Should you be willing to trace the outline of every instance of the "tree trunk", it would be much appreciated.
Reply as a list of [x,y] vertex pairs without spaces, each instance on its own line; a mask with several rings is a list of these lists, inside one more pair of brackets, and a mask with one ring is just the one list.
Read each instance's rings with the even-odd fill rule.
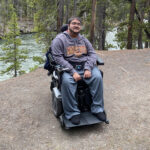
[[[150,11],[149,9],[148,16],[148,20],[149,26],[148,26],[150,29]],[[145,48],[146,48],[150,47],[150,42],[146,41],[145,44]],[[148,7],[150,7],[150,0],[147,2]]]
[[16,44],[14,44],[14,55],[15,53],[14,62],[15,66],[14,67],[14,77],[17,77],[17,58],[16,54],[17,56],[16,51]]
[[[149,29],[150,27],[150,11],[149,9],[148,17]],[[150,8],[150,0],[149,1],[148,5]],[[150,41],[148,44],[149,46],[147,47],[150,47]]]
[[135,0],[132,0],[130,11],[129,22],[128,28],[128,32],[127,45],[127,49],[132,49],[132,37],[133,29],[133,25],[135,10]]
[[138,38],[138,49],[143,49],[142,35],[142,29],[143,29],[141,25],[143,24],[144,12],[144,10],[141,10],[141,15],[140,26]]
[[138,49],[143,49],[142,38],[142,28],[140,26],[138,37]]
[[66,0],[65,2],[67,3],[65,3],[66,7],[65,16],[65,21],[67,25],[68,22],[69,14],[69,10],[70,0]]
[[63,24],[64,10],[64,0],[58,0],[57,7],[57,11],[58,9],[57,14],[57,33],[61,32],[60,31],[60,29]]
[[14,7],[17,14],[18,16],[19,12],[18,13],[19,10],[19,4],[18,0],[13,0],[13,7]]
[[98,36],[97,34],[98,44],[98,50],[104,50],[105,48],[105,23],[106,9],[106,2],[102,0],[100,0],[97,5],[97,22],[98,20],[97,24],[97,28],[98,34],[97,32]]
[[94,32],[95,24],[96,10],[96,0],[92,0],[92,17],[91,21],[90,34],[90,41],[93,45],[94,43]]
[[0,10],[1,8],[0,13],[1,13],[0,18],[1,19],[0,22],[2,25],[2,27],[1,30],[3,36],[6,32],[7,25],[8,19],[9,10],[7,9],[9,9],[9,5],[8,0],[4,0],[2,1],[1,2]]
[[146,40],[145,44],[145,48],[148,48],[148,42]]
[[[15,42],[16,40],[16,36],[15,34],[13,38],[14,42],[13,45],[14,43],[14,77],[17,77],[17,49],[16,51],[17,47]],[[14,26],[14,32],[16,35],[16,30]]]
[[73,12],[73,16],[76,16],[76,12],[77,4],[77,0],[74,0],[74,5],[73,9],[74,7]]

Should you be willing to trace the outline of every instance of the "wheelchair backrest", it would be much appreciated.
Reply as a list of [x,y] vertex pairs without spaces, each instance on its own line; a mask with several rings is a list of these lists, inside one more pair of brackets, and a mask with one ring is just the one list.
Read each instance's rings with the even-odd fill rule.
[[51,52],[51,46],[46,54],[46,60],[44,65],[44,69],[48,70],[50,74],[49,75],[54,71],[54,66],[56,66],[56,62],[55,62]]

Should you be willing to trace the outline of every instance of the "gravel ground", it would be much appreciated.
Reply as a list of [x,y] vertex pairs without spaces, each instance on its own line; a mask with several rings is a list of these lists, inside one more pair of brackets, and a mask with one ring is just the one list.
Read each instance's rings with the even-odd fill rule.
[[65,130],[61,128],[59,120],[54,117],[51,106],[51,94],[49,88],[50,77],[47,76],[47,72],[41,68],[40,68],[33,72],[14,78],[0,82],[0,150],[103,150],[150,150],[150,82],[150,49],[146,49],[142,50],[131,50],[98,52],[106,64],[100,67],[104,73],[104,88],[105,108],[110,122],[109,126],[104,123],[90,126],[75,128],[69,130]]

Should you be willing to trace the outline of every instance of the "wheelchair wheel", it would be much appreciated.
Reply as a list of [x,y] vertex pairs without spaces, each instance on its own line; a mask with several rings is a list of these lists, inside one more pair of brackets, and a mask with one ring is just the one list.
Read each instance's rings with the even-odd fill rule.
[[54,82],[51,82],[50,85],[50,91],[52,91],[54,87]]
[[57,118],[63,113],[62,102],[55,97],[54,92],[52,92],[52,106],[53,112],[56,118]]

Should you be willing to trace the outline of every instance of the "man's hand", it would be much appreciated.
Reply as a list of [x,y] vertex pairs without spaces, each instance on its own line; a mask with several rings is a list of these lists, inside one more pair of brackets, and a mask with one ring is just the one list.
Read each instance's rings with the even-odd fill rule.
[[73,77],[76,82],[82,79],[81,78],[81,77],[76,71],[73,75]]
[[84,78],[90,78],[91,76],[91,72],[89,70],[85,70],[84,74]]

